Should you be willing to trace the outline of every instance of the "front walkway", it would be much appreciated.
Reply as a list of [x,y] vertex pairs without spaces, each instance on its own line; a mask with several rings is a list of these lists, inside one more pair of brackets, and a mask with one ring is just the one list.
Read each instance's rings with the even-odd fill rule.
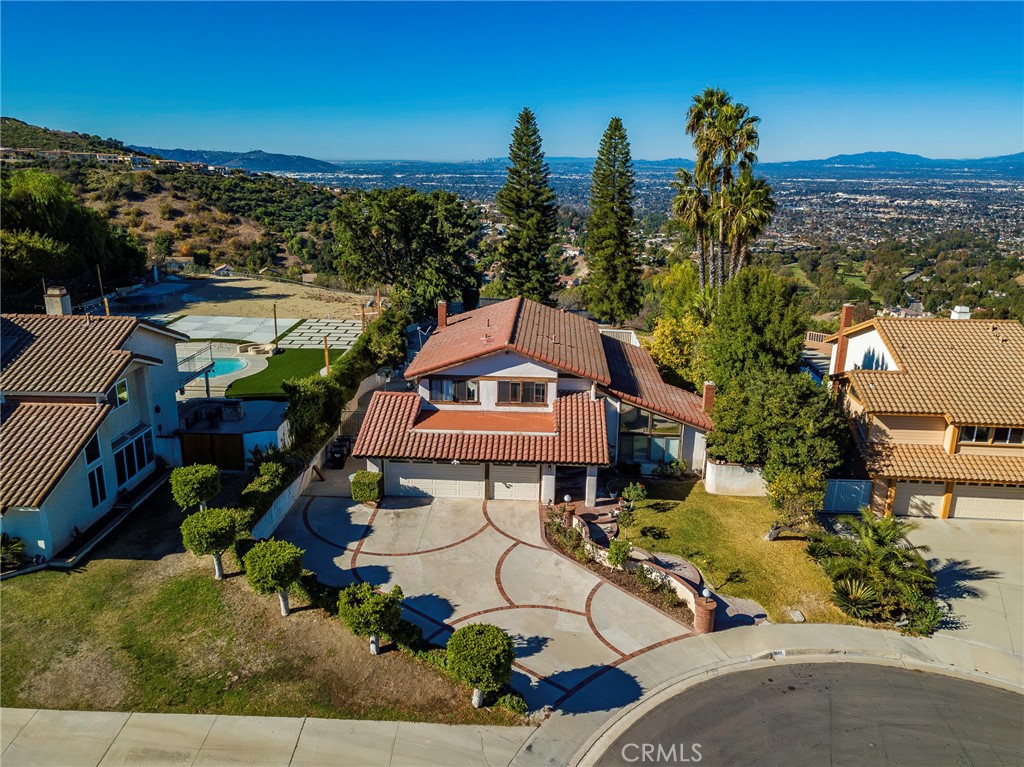
[[[442,645],[452,631],[469,622],[488,622],[506,629],[515,640],[517,659],[512,683],[535,711],[547,705],[560,709],[572,698],[575,705],[605,712],[639,699],[645,683],[618,669],[623,663],[637,658],[659,646],[691,636],[692,630],[547,548],[542,541],[536,502],[435,499],[389,499],[376,511],[345,498],[322,496],[300,498],[275,534],[305,549],[304,564],[325,583],[344,586],[360,580],[387,587],[398,583],[405,593],[405,617],[421,626],[427,639]],[[611,681],[599,699],[575,694],[597,680]]]

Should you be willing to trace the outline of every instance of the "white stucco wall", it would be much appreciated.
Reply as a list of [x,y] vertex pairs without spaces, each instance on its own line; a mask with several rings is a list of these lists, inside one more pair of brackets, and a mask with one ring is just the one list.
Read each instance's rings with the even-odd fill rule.
[[759,468],[734,464],[719,464],[709,461],[706,466],[704,480],[705,488],[709,493],[719,495],[744,496],[765,496],[767,491],[765,483]]
[[[124,347],[134,352],[162,360],[161,365],[146,365],[148,382],[147,393],[149,402],[145,417],[139,418],[153,426],[154,437],[169,436],[178,428],[178,420],[176,395],[179,379],[177,367],[176,344],[172,337],[144,327],[139,327],[126,343]],[[176,463],[170,455],[160,452],[173,465],[180,465],[180,458]],[[164,440],[156,440],[158,445]]]
[[[846,358],[843,371],[854,369],[893,370],[897,369],[895,362],[877,330],[873,328],[867,328],[862,331],[848,337]],[[833,344],[832,358],[829,370],[830,374],[835,374],[836,354],[837,344]]]
[[519,354],[503,352],[473,360],[441,371],[435,375],[440,378],[461,378],[484,377],[478,384],[478,404],[429,403],[429,376],[420,380],[418,392],[423,400],[423,409],[433,409],[504,412],[535,412],[540,409],[536,406],[497,405],[498,379],[545,379],[550,381],[547,392],[547,410],[551,409],[561,384],[556,370],[528,359]]

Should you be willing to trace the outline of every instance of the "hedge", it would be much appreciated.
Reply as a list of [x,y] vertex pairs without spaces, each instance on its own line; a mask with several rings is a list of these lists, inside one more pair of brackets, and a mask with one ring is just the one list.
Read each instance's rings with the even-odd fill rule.
[[352,499],[359,503],[376,503],[380,501],[383,495],[383,474],[379,472],[360,470],[354,474],[351,484]]
[[260,465],[258,475],[245,487],[240,496],[238,526],[240,534],[248,535],[278,497],[293,479],[293,474],[282,464],[268,461]]

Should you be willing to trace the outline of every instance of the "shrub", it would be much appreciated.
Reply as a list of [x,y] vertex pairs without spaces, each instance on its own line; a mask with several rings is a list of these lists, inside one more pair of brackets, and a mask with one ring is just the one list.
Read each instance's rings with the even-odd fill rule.
[[632,545],[626,539],[616,539],[611,542],[609,546],[607,560],[609,565],[617,569],[623,567],[629,561],[632,550]]
[[288,589],[302,574],[302,556],[305,552],[296,546],[285,541],[271,540],[256,543],[244,557],[247,579],[250,585],[258,594],[268,595],[276,592],[279,597],[282,615],[288,616]]
[[314,572],[303,569],[299,577],[290,587],[290,592],[309,603],[333,615],[337,615],[338,601],[340,591],[339,587],[326,584],[319,581]]
[[524,698],[517,693],[512,692],[501,696],[496,702],[497,706],[505,709],[511,712],[524,716],[528,715],[528,707]]
[[634,482],[628,485],[621,493],[622,497],[627,503],[631,507],[637,503],[646,499],[647,495],[646,487],[642,483]]
[[239,532],[249,533],[287,486],[290,480],[288,468],[279,463],[268,461],[260,465],[258,474],[242,491],[239,501],[241,508],[238,513]]
[[355,473],[351,485],[352,496],[353,500],[359,503],[376,503],[380,501],[383,495],[383,473],[362,470]]
[[834,590],[833,603],[852,617],[864,620],[872,618],[878,609],[879,605],[878,597],[874,589],[869,585],[860,580],[850,579],[843,579],[835,582],[833,586]]
[[918,593],[908,600],[907,624],[901,628],[906,633],[917,636],[930,636],[939,626],[946,617],[934,599],[929,596]]
[[221,477],[219,468],[211,464],[199,464],[176,468],[172,471],[170,479],[172,494],[175,501],[183,511],[198,504],[202,510],[206,507],[206,503],[218,494],[221,488]]
[[338,604],[338,616],[352,633],[358,636],[369,636],[371,653],[375,656],[378,652],[379,636],[384,635],[391,636],[398,629],[401,618],[401,606],[403,595],[401,588],[396,585],[388,592],[380,592],[368,583],[353,584],[340,592]]
[[395,627],[390,633],[391,639],[401,648],[414,653],[419,652],[422,648],[424,644],[422,628],[416,624],[404,619],[400,619]]
[[471,624],[458,629],[449,639],[447,647],[447,666],[456,678],[474,688],[473,704],[478,707],[482,704],[482,692],[498,690],[509,682],[514,658],[514,645],[507,633],[499,627],[486,624]]
[[649,574],[645,567],[637,567],[634,571],[634,576],[639,587],[645,591],[650,592],[655,592],[660,588],[661,583]]
[[185,548],[198,556],[210,555],[214,558],[215,576],[217,580],[223,580],[223,572],[221,554],[235,542],[237,513],[233,510],[223,508],[212,508],[198,511],[185,519],[180,527]]
[[19,567],[24,558],[25,545],[20,537],[12,537],[5,532],[0,535],[0,562],[4,568],[13,569]]

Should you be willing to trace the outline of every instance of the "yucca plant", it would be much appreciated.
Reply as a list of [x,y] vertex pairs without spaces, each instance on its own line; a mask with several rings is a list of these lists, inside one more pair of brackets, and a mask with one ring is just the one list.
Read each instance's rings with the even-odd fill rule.
[[849,579],[837,580],[833,585],[834,591],[832,602],[838,607],[852,617],[863,620],[869,620],[875,617],[879,607],[879,600],[874,588],[861,580]]

